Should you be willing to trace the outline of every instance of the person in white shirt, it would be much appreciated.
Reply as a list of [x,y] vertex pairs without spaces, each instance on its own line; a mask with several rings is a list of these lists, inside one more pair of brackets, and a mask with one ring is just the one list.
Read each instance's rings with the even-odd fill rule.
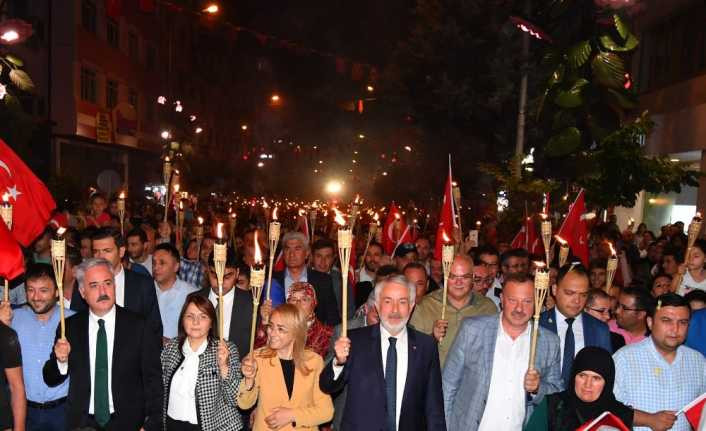
[[156,246],[152,259],[153,274],[155,282],[155,287],[163,328],[163,340],[165,343],[169,340],[177,336],[179,323],[178,318],[187,295],[197,290],[195,287],[182,280],[178,279],[177,274],[179,270],[180,260],[179,253],[175,246],[170,243],[163,243]]
[[523,273],[507,274],[501,298],[503,307],[500,315],[476,316],[464,319],[446,360],[443,375],[444,408],[449,431],[497,431],[521,431],[526,416],[545,395],[562,390],[558,336],[543,328],[539,328],[536,358],[532,368],[528,367],[530,353],[531,331],[529,321],[534,311],[534,291],[533,280]]
[[446,430],[441,389],[439,355],[436,341],[431,336],[415,330],[407,325],[415,304],[416,287],[403,276],[397,275],[388,277],[377,283],[374,290],[380,323],[352,330],[337,340],[334,347],[335,356],[325,367],[320,378],[320,387],[325,393],[334,394],[347,387],[347,397],[342,421],[344,429],[352,431],[372,429],[390,431]]
[[[200,295],[189,295],[178,315],[178,337],[170,341],[162,351],[161,358],[165,396],[162,408],[162,417],[163,429],[170,431],[235,431],[243,428],[243,422],[236,406],[235,401],[242,377],[240,360],[237,348],[232,342],[218,339],[216,311],[208,299]],[[155,256],[159,249],[160,245],[155,248]]]
[[148,271],[150,275],[153,275],[152,264],[152,256],[148,251],[149,246],[147,234],[140,227],[132,229],[132,230],[126,234],[127,252],[131,263],[136,263],[143,266]]
[[61,328],[57,328],[56,339],[51,357],[44,363],[42,374],[45,382],[50,387],[58,386],[69,378],[69,385],[66,416],[66,429],[87,428],[113,430],[157,429],[163,393],[159,358],[160,352],[159,336],[150,323],[141,316],[115,304],[115,278],[112,264],[105,259],[89,258],[75,269],[80,293],[87,305],[87,310],[81,311],[65,320],[65,338],[62,339]]

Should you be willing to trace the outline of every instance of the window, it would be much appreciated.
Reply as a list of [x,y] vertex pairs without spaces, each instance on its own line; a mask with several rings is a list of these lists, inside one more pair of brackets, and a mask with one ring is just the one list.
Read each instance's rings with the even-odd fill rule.
[[87,101],[91,102],[96,103],[96,72],[88,67],[82,67],[81,70],[80,82],[81,86],[81,99]]
[[134,108],[136,112],[138,109],[138,94],[136,90],[131,88],[128,92],[128,101]]
[[128,54],[131,59],[137,60],[139,55],[138,46],[138,37],[134,32],[130,31],[128,34]]
[[106,106],[110,109],[114,108],[118,102],[118,83],[113,80],[107,80],[106,85]]
[[120,36],[119,23],[115,20],[111,18],[107,18],[107,24],[106,37],[109,44],[110,45],[115,48],[119,48],[120,40]]
[[96,34],[96,8],[95,4],[93,0],[82,0],[81,7],[81,11],[82,25],[84,29],[92,33]]

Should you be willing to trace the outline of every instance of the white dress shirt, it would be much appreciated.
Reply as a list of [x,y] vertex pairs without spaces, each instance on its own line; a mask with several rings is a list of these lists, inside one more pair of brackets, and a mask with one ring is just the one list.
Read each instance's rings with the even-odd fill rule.
[[359,271],[359,276],[358,281],[361,282],[370,282],[374,284],[375,274],[372,274],[368,273],[367,269],[364,267],[363,269]]
[[497,335],[492,367],[492,371],[486,406],[477,431],[522,431],[525,414],[525,408],[526,394],[524,388],[524,378],[528,368],[530,344],[530,325],[528,324],[526,330],[514,340],[504,331],[502,320],[501,316]]
[[[560,359],[561,365],[563,368],[564,349],[566,334],[568,327],[566,320],[567,317],[560,312],[557,307],[554,307],[556,320],[557,332],[560,339],[560,350],[561,348]],[[585,346],[584,338],[584,334],[582,320],[582,314],[579,314],[575,319],[572,325],[572,330],[574,334],[574,344],[575,348],[574,352],[574,356]]]
[[[223,313],[223,339],[228,340],[230,331],[231,317],[233,308],[234,296],[234,290],[238,287],[234,286],[231,290],[223,295],[224,308]],[[211,289],[209,292],[209,299],[216,310],[218,306],[218,294]]]
[[182,352],[184,355],[184,360],[180,366],[173,375],[168,396],[168,416],[175,420],[198,424],[198,418],[196,406],[196,386],[198,375],[199,357],[205,350],[209,342],[204,340],[195,352],[193,351],[189,342],[185,340],[182,347]]
[[[116,309],[114,305],[111,310],[102,317],[97,316],[89,309],[88,329],[89,333],[89,356],[91,384],[91,389],[88,414],[94,415],[94,395],[95,373],[96,346],[97,336],[99,328],[98,320],[103,318],[107,339],[108,378],[109,409],[111,414],[114,413],[113,395],[112,388],[112,371],[113,349],[115,334]],[[68,371],[68,363],[63,363],[56,361],[61,375],[66,375]]]
[[125,272],[121,264],[119,272],[115,274],[115,301],[117,306],[125,307]]
[[178,335],[179,321],[179,316],[186,298],[189,294],[198,290],[195,287],[183,280],[176,278],[172,286],[166,290],[162,290],[156,281],[154,283],[157,300],[163,327],[163,336],[167,338],[174,338]]
[[[396,390],[396,428],[398,428],[408,368],[408,333],[405,326],[402,331],[393,337],[397,339],[396,343],[397,361]],[[382,366],[384,375],[386,365],[387,353],[390,344],[389,339],[392,335],[380,324],[381,342]],[[344,367],[343,365],[337,365],[335,358],[332,364],[334,376],[334,380],[338,379]],[[350,347],[355,349],[355,346]]]

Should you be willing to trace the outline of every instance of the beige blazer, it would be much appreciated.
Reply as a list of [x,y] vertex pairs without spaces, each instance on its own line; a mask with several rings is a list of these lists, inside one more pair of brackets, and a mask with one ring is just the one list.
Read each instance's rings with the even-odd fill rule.
[[320,390],[319,385],[319,378],[324,366],[322,357],[310,350],[305,350],[305,366],[312,371],[306,377],[295,366],[293,391],[291,399],[289,398],[280,361],[276,356],[271,358],[263,358],[258,354],[264,349],[257,349],[254,354],[257,365],[257,372],[252,389],[248,391],[243,381],[240,386],[238,398],[238,405],[243,409],[249,409],[257,402],[253,427],[253,431],[265,431],[270,429],[265,422],[265,418],[277,407],[286,407],[294,409],[296,427],[289,425],[280,430],[317,430],[319,425],[327,422],[332,419],[334,411],[331,397]]

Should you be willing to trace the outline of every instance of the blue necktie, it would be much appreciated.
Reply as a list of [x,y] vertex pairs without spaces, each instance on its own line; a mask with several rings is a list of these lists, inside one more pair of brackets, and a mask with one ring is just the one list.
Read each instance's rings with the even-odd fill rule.
[[574,333],[572,327],[575,318],[568,318],[565,320],[568,326],[565,335],[562,368],[562,378],[566,387],[569,387],[569,381],[571,377],[571,373],[575,350],[575,344]]
[[396,338],[390,336],[389,341],[390,344],[387,353],[385,371],[385,383],[387,407],[387,424],[386,431],[396,431],[396,377],[397,365]]

